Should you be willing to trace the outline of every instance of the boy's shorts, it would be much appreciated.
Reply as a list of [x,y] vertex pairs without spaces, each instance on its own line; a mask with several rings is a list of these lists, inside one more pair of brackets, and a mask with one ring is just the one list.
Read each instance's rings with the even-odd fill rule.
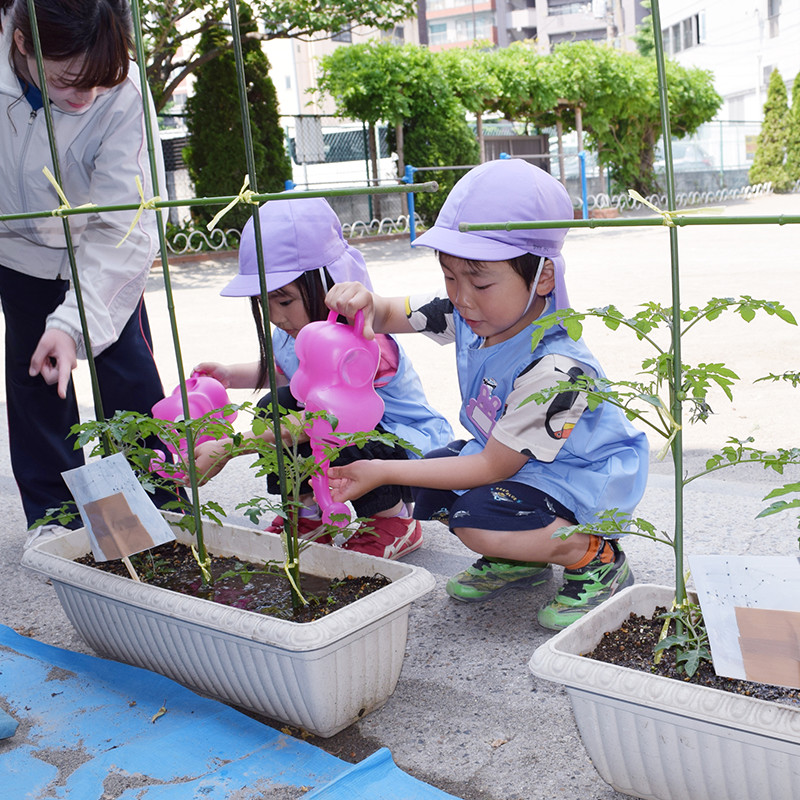
[[[508,480],[472,489],[460,495],[452,491],[414,488],[414,517],[418,519],[433,519],[448,525],[451,530],[464,527],[485,530],[520,531],[541,529],[548,526],[557,518],[562,518],[573,524],[578,524],[574,514],[559,502],[541,490],[520,482]],[[425,459],[457,455],[466,443],[460,440],[426,454]]]

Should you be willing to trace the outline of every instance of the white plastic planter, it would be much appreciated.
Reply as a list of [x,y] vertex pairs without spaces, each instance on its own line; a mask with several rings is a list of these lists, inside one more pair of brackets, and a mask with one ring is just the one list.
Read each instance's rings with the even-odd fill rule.
[[[324,577],[386,575],[393,583],[317,621],[297,623],[225,606],[113,575],[72,561],[91,551],[86,531],[82,529],[30,547],[23,555],[23,565],[50,578],[65,612],[76,630],[99,655],[158,672],[200,693],[328,738],[384,704],[395,689],[404,659],[410,604],[434,588],[434,577],[423,568],[321,545],[309,545],[301,555],[302,571]],[[206,546],[214,555],[231,556],[256,563],[283,559],[280,536],[237,526],[204,524]],[[176,528],[177,539],[189,543],[189,536]]]
[[633,613],[649,617],[657,606],[669,607],[675,592],[669,587],[642,584],[625,589],[535,650],[529,666],[535,676],[563,684],[572,702],[574,715],[588,754],[602,778],[616,790],[630,796],[652,800],[750,800],[795,800],[800,797],[800,708],[743,696],[597,661],[581,656],[593,650],[605,632],[615,630]]

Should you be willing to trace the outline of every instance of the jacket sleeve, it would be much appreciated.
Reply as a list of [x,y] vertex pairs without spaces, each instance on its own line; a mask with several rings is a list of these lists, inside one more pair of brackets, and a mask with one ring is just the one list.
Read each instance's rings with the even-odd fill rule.
[[[157,218],[153,210],[145,210],[124,242],[120,245],[136,215],[135,211],[100,212],[90,215],[76,242],[75,253],[79,282],[94,356],[115,342],[139,302],[158,248]],[[136,175],[140,178],[147,201],[154,196],[145,130],[145,123],[137,76],[132,65],[132,72],[105,116],[105,127],[95,153],[86,153],[87,167],[90,171],[90,196],[92,204],[101,205],[140,203],[141,199],[136,184]],[[79,357],[86,357],[75,290],[72,285],[63,303],[47,318],[46,327],[64,330],[75,339]],[[154,131],[160,186],[165,186],[162,157],[154,108],[148,92]]]

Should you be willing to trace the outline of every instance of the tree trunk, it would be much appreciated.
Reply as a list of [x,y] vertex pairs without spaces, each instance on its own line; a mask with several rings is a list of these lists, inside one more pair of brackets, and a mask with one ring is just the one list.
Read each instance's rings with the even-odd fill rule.
[[[401,180],[404,176],[405,171],[404,150],[404,139],[403,122],[402,118],[398,118],[395,124],[396,143],[398,160],[397,161],[397,168],[398,176]],[[401,214],[408,216],[408,198],[407,194],[401,194]]]
[[[369,155],[372,168],[372,181],[371,185],[375,186],[379,185],[378,158],[378,152],[376,142],[376,128],[374,123],[369,123],[368,141]],[[381,209],[381,195],[373,195],[373,217],[380,220],[382,216]]]

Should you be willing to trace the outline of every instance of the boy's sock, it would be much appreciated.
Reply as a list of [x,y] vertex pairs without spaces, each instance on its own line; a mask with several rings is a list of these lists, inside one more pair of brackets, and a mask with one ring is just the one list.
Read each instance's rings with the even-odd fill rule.
[[614,552],[611,546],[607,546],[607,541],[596,535],[590,535],[590,542],[586,554],[577,562],[563,568],[569,570],[576,570],[586,566],[599,556],[601,563],[609,563],[613,561],[615,556]]

